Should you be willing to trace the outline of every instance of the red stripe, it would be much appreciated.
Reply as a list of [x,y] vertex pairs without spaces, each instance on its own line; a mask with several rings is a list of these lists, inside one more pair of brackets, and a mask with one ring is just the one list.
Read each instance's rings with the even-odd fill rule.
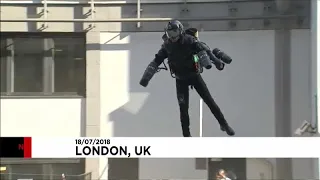
[[32,141],[31,137],[24,137],[24,158],[31,158],[32,154]]

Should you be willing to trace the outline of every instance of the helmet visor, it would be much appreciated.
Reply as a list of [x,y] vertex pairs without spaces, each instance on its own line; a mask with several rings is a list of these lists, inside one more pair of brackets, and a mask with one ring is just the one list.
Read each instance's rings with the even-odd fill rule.
[[178,29],[174,29],[170,30],[166,30],[166,34],[169,39],[173,40],[177,40],[179,38],[180,34],[180,30]]

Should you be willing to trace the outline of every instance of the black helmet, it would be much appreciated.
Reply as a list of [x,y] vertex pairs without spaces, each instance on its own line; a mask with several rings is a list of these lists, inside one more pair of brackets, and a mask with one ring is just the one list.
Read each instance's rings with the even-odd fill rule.
[[177,41],[178,40],[180,36],[183,32],[184,31],[183,26],[181,22],[177,20],[173,20],[171,21],[167,24],[167,25],[165,29],[165,32],[168,38],[173,41]]

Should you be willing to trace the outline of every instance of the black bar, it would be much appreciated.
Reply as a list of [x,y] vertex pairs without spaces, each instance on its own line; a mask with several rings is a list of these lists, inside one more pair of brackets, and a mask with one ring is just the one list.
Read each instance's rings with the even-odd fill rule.
[[24,144],[24,138],[22,137],[0,137],[0,158],[23,158],[24,156],[24,152],[23,148]]

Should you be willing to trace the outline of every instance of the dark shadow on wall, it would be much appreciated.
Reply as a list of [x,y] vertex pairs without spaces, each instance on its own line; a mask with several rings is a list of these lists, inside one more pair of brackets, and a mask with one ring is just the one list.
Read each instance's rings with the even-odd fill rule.
[[[87,17],[84,15],[83,8],[84,8],[83,5],[75,5],[73,9],[74,9],[74,19],[84,19]],[[72,23],[74,24],[74,31],[83,31],[83,23],[81,22],[76,22]]]
[[[136,14],[137,10],[137,6],[134,4],[123,4],[125,5],[121,5],[121,18],[136,18],[137,16]],[[121,32],[128,32],[128,31],[135,32],[139,32],[140,30],[141,29],[137,28],[137,23],[133,22],[122,22],[121,25]],[[120,33],[122,34],[124,33]]]
[[[41,5],[35,4],[31,4],[33,5],[28,5],[27,8],[27,18],[32,18],[30,19],[37,18],[41,18],[43,16],[43,12],[39,12],[38,13],[37,8],[38,10]],[[38,27],[37,26],[37,22],[28,22],[27,24],[28,28],[29,33],[30,32],[34,32],[39,31]]]
[[120,179],[131,180],[135,180],[139,179],[139,159],[137,158],[123,159],[125,158],[109,158],[108,161],[109,168],[108,169],[108,178],[112,180]]

